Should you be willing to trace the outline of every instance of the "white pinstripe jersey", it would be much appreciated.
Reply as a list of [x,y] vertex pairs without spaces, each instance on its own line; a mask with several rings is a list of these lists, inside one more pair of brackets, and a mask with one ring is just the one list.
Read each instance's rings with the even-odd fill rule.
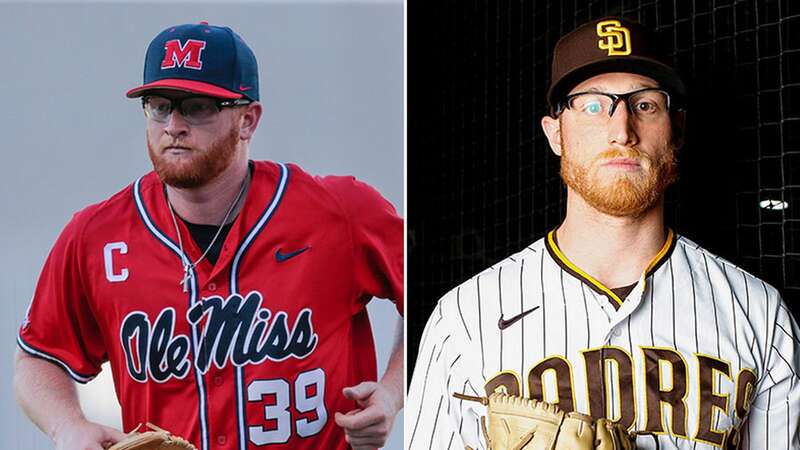
[[[465,282],[442,297],[425,327],[407,401],[407,446],[411,449],[443,449],[486,448],[479,424],[486,408],[478,403],[455,399],[452,394],[486,395],[497,389],[558,404],[564,410],[611,418],[634,429],[655,432],[662,448],[694,449],[731,448],[739,435],[744,449],[800,449],[799,421],[800,399],[798,335],[800,330],[775,288],[670,231],[666,243],[624,300],[569,262],[559,249],[553,233]],[[639,449],[655,449],[653,440],[646,436],[637,441]]]

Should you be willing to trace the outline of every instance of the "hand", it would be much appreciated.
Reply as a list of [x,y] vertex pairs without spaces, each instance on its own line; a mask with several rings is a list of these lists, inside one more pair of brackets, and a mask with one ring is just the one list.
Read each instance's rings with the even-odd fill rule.
[[344,388],[343,393],[346,398],[355,401],[359,407],[344,414],[336,411],[335,422],[344,429],[347,442],[356,450],[370,450],[381,447],[385,444],[398,411],[402,408],[402,394],[398,400],[396,393],[392,393],[387,387],[377,382],[363,382],[355,386]]
[[81,419],[74,421],[63,423],[56,428],[53,434],[53,439],[56,445],[56,450],[104,450],[126,437],[126,435],[118,430]]

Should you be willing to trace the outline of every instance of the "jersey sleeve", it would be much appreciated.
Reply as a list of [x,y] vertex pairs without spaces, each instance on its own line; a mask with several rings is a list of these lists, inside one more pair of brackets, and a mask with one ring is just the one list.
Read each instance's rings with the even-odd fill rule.
[[800,449],[800,379],[797,375],[800,371],[800,350],[798,346],[800,335],[800,329],[778,294],[773,289],[774,297],[778,300],[771,342],[771,348],[766,350],[767,364],[749,411],[744,439],[750,443],[751,448],[766,448],[778,450]]
[[331,187],[347,216],[353,243],[353,273],[356,291],[356,303],[355,308],[359,309],[373,297],[393,300],[399,313],[403,316],[404,292],[403,284],[404,254],[404,222],[397,214],[394,207],[372,187],[351,177],[326,177],[325,181]]
[[104,343],[94,315],[89,304],[84,282],[81,276],[80,244],[81,222],[79,212],[63,230],[49,254],[40,275],[33,298],[19,330],[17,341],[20,348],[27,353],[60,366],[77,382],[86,383],[99,373],[101,364],[107,359]]
[[456,392],[474,396],[482,396],[470,382],[464,364],[466,357],[462,353],[474,348],[471,338],[459,318],[456,302],[458,291],[456,290],[443,297],[429,319],[424,330],[407,397],[406,407],[405,434],[409,450],[437,450],[470,448],[481,449],[485,448],[481,434],[480,417],[485,414],[476,412],[476,408],[483,408],[481,404],[454,398]]

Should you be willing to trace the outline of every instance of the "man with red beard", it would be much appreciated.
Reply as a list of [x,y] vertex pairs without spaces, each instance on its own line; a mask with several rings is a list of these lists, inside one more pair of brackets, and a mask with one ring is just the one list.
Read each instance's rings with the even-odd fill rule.
[[314,177],[295,165],[249,160],[248,148],[262,115],[255,55],[232,29],[203,23],[171,26],[153,39],[145,56],[144,84],[127,92],[128,97],[141,99],[145,115],[148,153],[155,169],[109,199],[78,212],[63,231],[47,259],[26,318],[19,331],[15,386],[18,403],[37,426],[51,437],[59,450],[98,450],[123,439],[124,433],[86,420],[79,405],[72,379],[85,384],[97,375],[103,362],[109,361],[126,431],[148,422],[181,436],[201,450],[275,448],[310,449],[370,449],[382,446],[403,403],[403,341],[400,329],[384,376],[378,382],[374,346],[366,305],[373,297],[392,299],[403,312],[403,223],[390,203],[371,187],[350,177]]
[[800,331],[775,288],[664,227],[664,191],[676,178],[676,153],[683,143],[685,87],[652,31],[627,19],[610,17],[587,23],[561,38],[555,48],[548,99],[552,113],[540,122],[553,152],[561,158],[561,176],[567,188],[567,211],[563,223],[539,240],[460,285],[441,299],[425,330],[408,397],[409,449],[485,448],[482,422],[487,416],[486,406],[453,394],[486,397],[497,391],[558,405],[559,409],[612,420],[628,430],[642,432],[636,448],[687,449],[742,448],[798,449],[800,417],[800,352],[797,345]]

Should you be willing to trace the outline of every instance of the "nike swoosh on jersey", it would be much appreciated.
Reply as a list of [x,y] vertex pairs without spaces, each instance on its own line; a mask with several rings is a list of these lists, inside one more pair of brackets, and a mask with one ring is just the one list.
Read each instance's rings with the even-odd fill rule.
[[288,253],[282,253],[280,248],[276,251],[275,255],[276,261],[280,263],[301,254],[310,248],[309,245],[298,250]]
[[509,327],[527,315],[539,308],[539,306],[536,306],[513,317],[507,320],[504,320],[502,314],[498,321],[498,327],[501,331]]

